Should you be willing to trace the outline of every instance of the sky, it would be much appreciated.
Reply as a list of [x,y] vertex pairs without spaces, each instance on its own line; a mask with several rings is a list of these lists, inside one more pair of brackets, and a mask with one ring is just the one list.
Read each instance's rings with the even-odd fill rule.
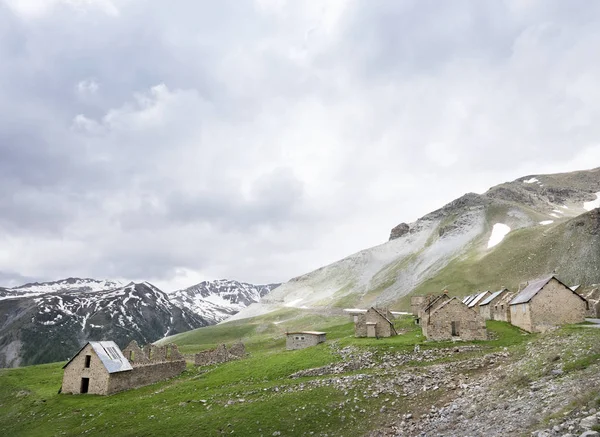
[[600,2],[549,0],[466,1],[400,0],[206,0],[0,0],[0,285],[13,286],[30,281],[55,280],[69,276],[149,281],[168,291],[212,279],[225,278],[254,283],[282,282],[387,240],[391,228],[401,222],[410,222],[468,192],[484,192],[488,187],[523,176],[591,168],[600,166]]

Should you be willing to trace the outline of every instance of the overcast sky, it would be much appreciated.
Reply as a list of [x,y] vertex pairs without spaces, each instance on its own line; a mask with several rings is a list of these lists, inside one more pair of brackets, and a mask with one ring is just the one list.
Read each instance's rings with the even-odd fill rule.
[[70,276],[151,281],[167,290],[187,286],[205,279],[227,278],[257,283],[285,281],[362,249],[385,242],[393,225],[410,222],[469,191],[482,192],[491,186],[524,175],[591,168],[600,165],[600,2],[532,0],[494,1],[305,0],[0,0],[0,285],[11,286],[32,280],[53,280]]

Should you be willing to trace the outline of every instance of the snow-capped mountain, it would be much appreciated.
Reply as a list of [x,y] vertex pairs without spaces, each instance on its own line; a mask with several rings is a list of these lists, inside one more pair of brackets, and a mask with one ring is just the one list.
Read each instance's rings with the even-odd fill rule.
[[91,292],[118,288],[126,285],[119,281],[103,280],[98,280],[87,278],[68,278],[57,281],[36,283],[28,283],[17,287],[6,289],[0,288],[0,298],[5,297],[23,297],[41,295],[49,293],[74,291],[79,292]]
[[170,293],[171,300],[181,306],[189,309],[197,314],[201,314],[205,319],[209,320],[213,323],[217,323],[235,314],[249,305],[260,301],[263,297],[281,284],[254,285],[230,280],[217,280],[215,281],[205,281],[190,287]]
[[141,344],[147,344],[167,336],[216,323],[252,303],[257,302],[276,285],[260,286],[223,280],[204,283],[168,294],[147,282],[128,284],[124,286],[115,281],[99,281],[91,279],[70,278],[60,281],[37,284],[29,284],[11,289],[0,289],[4,296],[0,295],[0,368],[64,360],[70,357],[88,340],[114,340],[121,348],[134,339]]

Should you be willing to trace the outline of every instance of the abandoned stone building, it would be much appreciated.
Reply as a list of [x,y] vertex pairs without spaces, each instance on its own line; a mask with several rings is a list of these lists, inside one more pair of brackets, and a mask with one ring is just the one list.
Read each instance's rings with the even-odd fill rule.
[[510,302],[510,313],[511,323],[529,332],[543,332],[558,325],[584,322],[588,305],[588,301],[552,275],[533,281],[514,298]]
[[500,298],[494,303],[492,308],[494,320],[503,321],[511,323],[510,301],[516,296],[516,293],[508,291],[504,296]]
[[246,357],[246,351],[243,343],[239,342],[228,348],[225,344],[221,344],[216,348],[199,352],[194,355],[194,365],[199,366],[218,364],[240,359]]
[[447,292],[442,293],[444,294],[436,295],[429,295],[424,299],[421,307],[418,311],[415,321],[416,325],[420,325],[428,323],[430,314],[442,304],[451,299]]
[[151,345],[142,350],[134,340],[122,351],[113,341],[90,341],[65,364],[61,392],[75,394],[85,393],[106,395],[154,383],[180,374],[185,370],[186,362],[174,344],[159,347]]
[[318,344],[326,341],[326,332],[310,331],[302,331],[298,332],[290,332],[286,333],[286,350],[295,350],[317,345]]
[[413,316],[418,316],[424,305],[427,297],[422,295],[418,295],[416,296],[412,296],[411,299],[411,312]]
[[503,299],[509,291],[508,289],[504,288],[487,296],[478,306],[480,314],[485,320],[499,320],[495,313],[496,308],[495,305]]
[[487,334],[485,322],[477,310],[470,308],[459,299],[455,297],[446,300],[429,313],[427,319],[424,318],[421,323],[423,334],[430,340],[483,340],[487,339]]
[[397,335],[393,322],[394,317],[390,311],[386,309],[378,309],[371,307],[364,314],[359,314],[355,323],[355,337],[370,337],[377,338],[388,337]]

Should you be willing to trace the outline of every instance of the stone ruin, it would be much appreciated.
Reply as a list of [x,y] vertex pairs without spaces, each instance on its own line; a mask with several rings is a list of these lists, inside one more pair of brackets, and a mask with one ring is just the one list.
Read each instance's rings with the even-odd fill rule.
[[127,347],[122,350],[123,354],[134,368],[138,366],[176,361],[184,361],[185,359],[183,355],[179,352],[177,345],[172,343],[164,346],[157,346],[150,344],[140,347],[135,340],[132,340]]
[[243,358],[246,356],[246,352],[244,344],[239,342],[227,348],[226,344],[220,344],[217,348],[198,352],[194,357],[194,364],[197,366],[203,366],[222,363]]

